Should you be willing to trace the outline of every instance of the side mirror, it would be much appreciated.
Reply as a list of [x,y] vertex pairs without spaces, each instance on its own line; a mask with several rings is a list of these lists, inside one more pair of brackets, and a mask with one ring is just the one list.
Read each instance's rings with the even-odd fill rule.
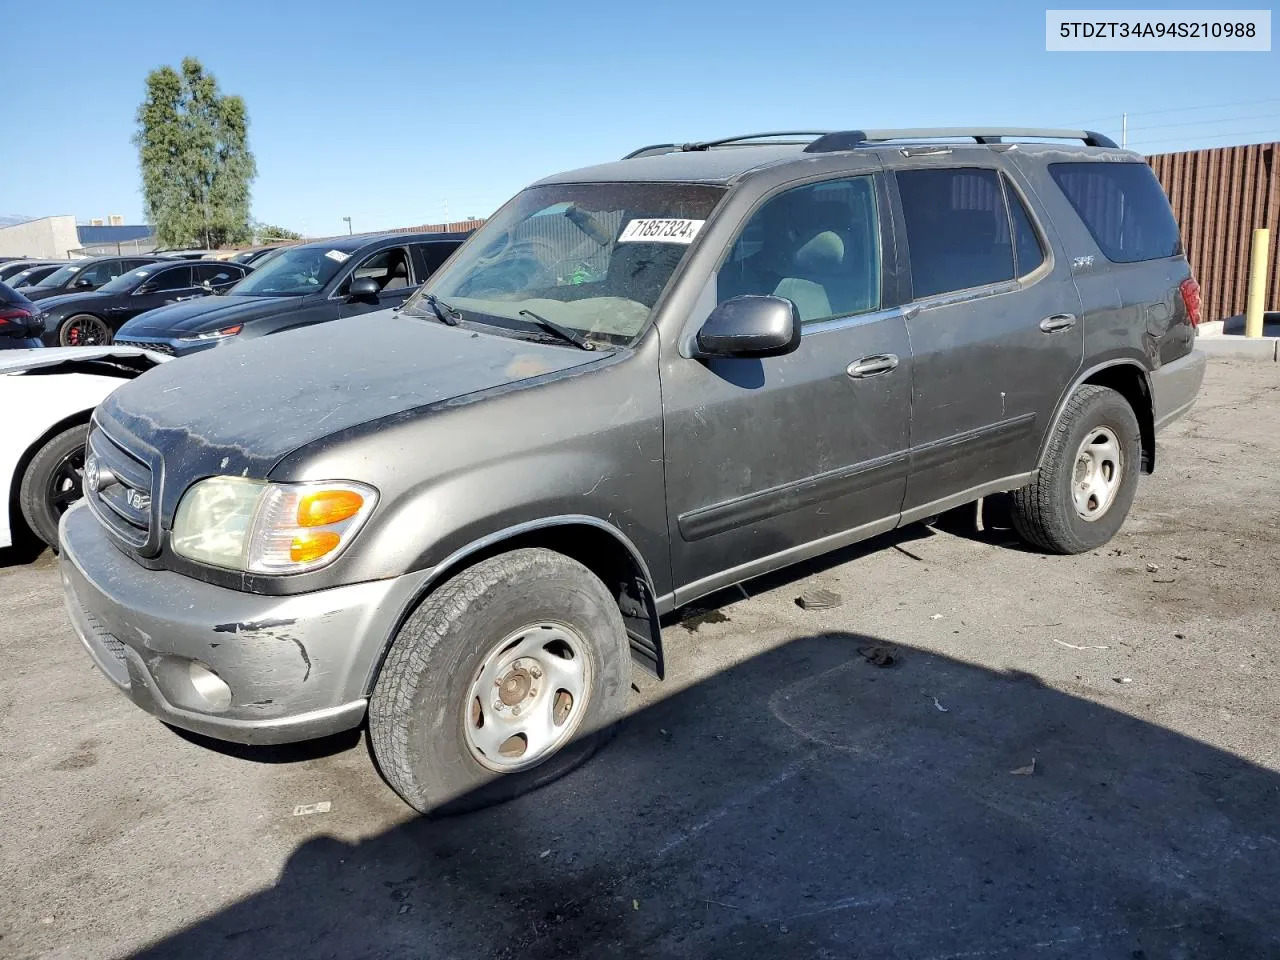
[[94,286],[93,282],[89,279],[85,277],[81,277],[74,282],[74,288],[84,290],[92,289]]
[[154,285],[150,283],[145,283],[134,291],[134,295],[147,295],[153,293],[155,289]]
[[773,296],[741,295],[723,302],[714,309],[698,332],[696,340],[697,355],[703,357],[770,357],[791,353],[798,348],[801,337],[801,321],[796,306],[789,300]]
[[381,291],[378,283],[375,279],[368,277],[353,279],[348,289],[348,295],[351,300],[377,302]]

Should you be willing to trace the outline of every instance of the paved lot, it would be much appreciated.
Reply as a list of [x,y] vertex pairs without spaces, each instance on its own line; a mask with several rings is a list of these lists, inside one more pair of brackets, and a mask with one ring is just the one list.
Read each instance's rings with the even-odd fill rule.
[[[51,559],[0,568],[4,623],[0,644],[0,873],[10,880],[0,906],[0,957],[566,957],[1255,958],[1280,956],[1280,589],[1280,375],[1273,364],[1215,360],[1198,410],[1163,437],[1158,475],[1143,481],[1130,523],[1109,549],[1077,558],[1046,558],[1021,550],[999,529],[980,534],[949,516],[946,530],[919,528],[717,599],[718,610],[665,631],[674,682],[641,681],[636,714],[602,755],[560,782],[505,807],[437,823],[415,820],[372,772],[363,743],[324,743],[320,749],[219,753],[190,742],[138,712],[96,675],[66,626]],[[842,606],[802,612],[794,597],[818,586],[840,593]],[[876,645],[894,649],[899,661],[884,669],[864,659]],[[294,817],[295,805],[331,801],[331,812]]]

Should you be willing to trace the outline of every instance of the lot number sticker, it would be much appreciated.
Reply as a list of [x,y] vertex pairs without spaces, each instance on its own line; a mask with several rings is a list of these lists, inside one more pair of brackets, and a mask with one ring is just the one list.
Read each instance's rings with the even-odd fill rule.
[[629,222],[618,238],[618,242],[649,242],[689,244],[695,239],[706,220],[678,219],[637,219]]
[[324,255],[327,257],[339,263],[343,263],[348,259],[350,255],[338,250],[330,250]]

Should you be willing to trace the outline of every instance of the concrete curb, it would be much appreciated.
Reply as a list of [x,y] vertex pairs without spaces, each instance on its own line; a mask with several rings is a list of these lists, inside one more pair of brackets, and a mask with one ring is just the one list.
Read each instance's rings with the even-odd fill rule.
[[1273,363],[1280,361],[1280,338],[1269,337],[1259,338],[1250,338],[1233,335],[1210,335],[1197,338],[1195,347],[1210,356],[1221,356],[1250,359]]

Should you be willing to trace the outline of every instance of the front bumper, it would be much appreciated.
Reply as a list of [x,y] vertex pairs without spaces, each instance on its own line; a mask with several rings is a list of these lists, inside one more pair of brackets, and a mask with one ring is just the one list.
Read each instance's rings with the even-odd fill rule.
[[1185,415],[1193,406],[1200,390],[1206,370],[1206,356],[1202,351],[1194,350],[1185,356],[1163,365],[1151,373],[1151,382],[1155,429],[1158,431]]
[[60,526],[60,569],[71,625],[101,671],[138,706],[171,725],[216,738],[247,744],[277,744],[315,738],[355,727],[362,722],[374,676],[386,646],[430,575],[426,572],[285,597],[270,597],[223,588],[168,571],[147,571],[121,552],[83,502],[65,513]]

